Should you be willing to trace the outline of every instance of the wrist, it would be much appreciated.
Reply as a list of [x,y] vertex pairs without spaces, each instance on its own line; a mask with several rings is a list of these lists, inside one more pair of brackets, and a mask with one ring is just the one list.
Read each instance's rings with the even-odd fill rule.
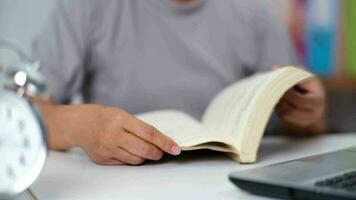
[[79,138],[75,135],[79,132],[76,131],[77,127],[76,128],[77,124],[82,124],[77,122],[75,118],[73,118],[73,113],[75,109],[71,110],[71,109],[66,107],[73,107],[71,106],[63,106],[57,105],[41,102],[36,102],[36,106],[37,105],[41,111],[45,122],[47,127],[48,140],[48,144],[50,149],[59,150],[67,150],[78,145],[76,138]]

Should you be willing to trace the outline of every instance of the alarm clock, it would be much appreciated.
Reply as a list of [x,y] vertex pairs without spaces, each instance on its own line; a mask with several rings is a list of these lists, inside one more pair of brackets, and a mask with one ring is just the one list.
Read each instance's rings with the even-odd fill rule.
[[[21,61],[14,65],[5,67],[0,67],[0,160],[0,199],[5,198],[14,197],[27,189],[36,179],[44,166],[48,150],[47,143],[47,134],[44,122],[40,113],[34,104],[30,101],[28,97],[34,97],[45,100],[49,97],[46,88],[44,78],[38,70],[40,64]],[[5,46],[9,44],[0,41],[0,45]]]
[[2,89],[0,93],[0,156],[1,160],[0,165],[0,197],[9,197],[17,195],[27,189],[36,179],[44,166],[47,153],[47,147],[46,130],[40,114],[36,108],[32,105],[30,101],[16,93],[15,92]]

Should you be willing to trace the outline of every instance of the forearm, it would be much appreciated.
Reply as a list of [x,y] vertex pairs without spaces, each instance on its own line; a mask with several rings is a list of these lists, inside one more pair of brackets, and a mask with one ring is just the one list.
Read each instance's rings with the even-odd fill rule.
[[85,133],[89,132],[90,126],[94,123],[88,123],[89,117],[85,117],[90,115],[83,114],[83,110],[86,110],[80,108],[84,106],[76,105],[56,105],[49,102],[43,102],[35,99],[35,103],[41,111],[44,119],[46,123],[48,132],[48,140],[49,148],[56,150],[67,150],[73,147],[78,146],[77,142],[79,138],[81,133]]
[[71,105],[63,106],[51,104],[47,102],[34,101],[42,112],[48,128],[49,136],[49,148],[56,150],[66,150],[76,146],[81,147],[95,163],[107,165],[126,164],[138,165],[143,163],[146,159],[153,160],[160,160],[164,152],[177,156],[180,152],[179,146],[171,139],[152,126],[140,120],[121,109],[106,106],[96,105]]

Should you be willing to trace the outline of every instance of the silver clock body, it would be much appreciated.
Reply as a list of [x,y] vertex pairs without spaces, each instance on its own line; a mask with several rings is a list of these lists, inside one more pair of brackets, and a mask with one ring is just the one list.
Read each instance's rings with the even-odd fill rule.
[[45,163],[48,150],[47,146],[46,129],[43,123],[42,117],[34,105],[24,97],[17,94],[16,92],[8,90],[0,89],[0,174],[0,197],[10,197],[18,194],[27,189],[36,179],[39,175]]

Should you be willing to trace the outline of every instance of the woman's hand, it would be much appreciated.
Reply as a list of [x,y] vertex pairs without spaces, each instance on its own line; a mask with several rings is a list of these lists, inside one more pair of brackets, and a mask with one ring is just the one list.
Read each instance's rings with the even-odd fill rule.
[[40,104],[40,108],[44,113],[47,123],[49,131],[49,145],[51,149],[64,150],[76,146],[81,147],[95,163],[103,165],[118,165],[123,164],[138,165],[142,163],[146,160],[160,160],[165,152],[177,156],[180,152],[180,148],[173,140],[166,136],[158,130],[126,112],[120,109],[105,106],[93,105],[60,106]]

